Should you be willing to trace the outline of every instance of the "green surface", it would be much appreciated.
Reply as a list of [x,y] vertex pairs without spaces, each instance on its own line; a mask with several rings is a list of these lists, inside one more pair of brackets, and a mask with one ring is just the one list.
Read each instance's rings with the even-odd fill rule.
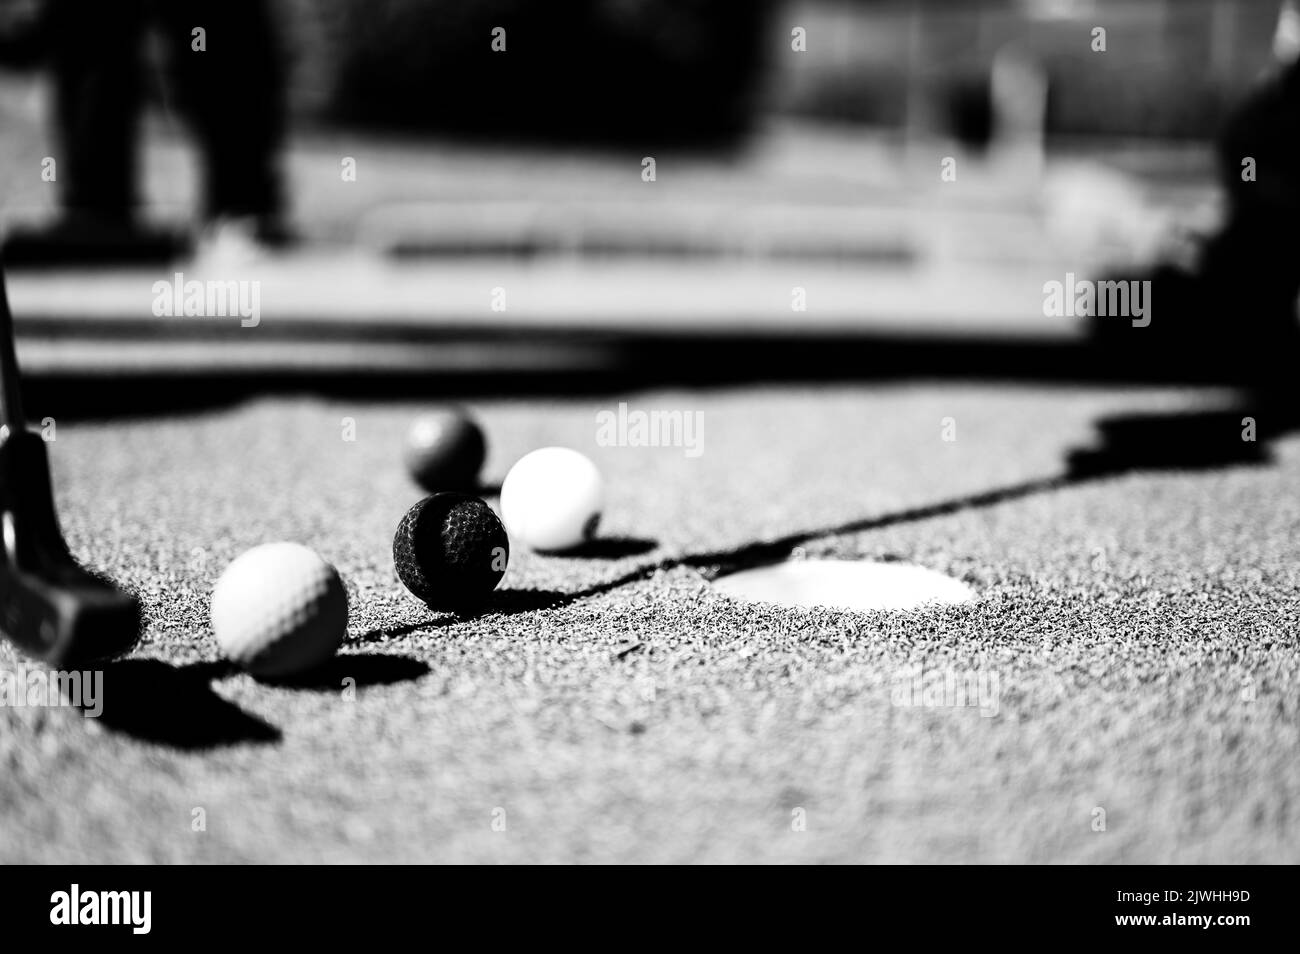
[[[138,659],[108,670],[102,720],[67,710],[0,709],[0,861],[1038,861],[1115,862],[1296,861],[1300,848],[1294,817],[1300,793],[1297,648],[1300,439],[1278,440],[1271,464],[1190,472],[1131,472],[807,542],[808,555],[904,559],[968,580],[981,594],[968,606],[907,614],[861,614],[739,605],[711,593],[698,559],[675,567],[677,558],[939,504],[1061,474],[1067,450],[1087,443],[1104,415],[1177,411],[1221,394],[920,385],[670,392],[563,401],[511,400],[474,404],[490,436],[489,481],[532,447],[561,442],[590,452],[609,478],[608,535],[657,541],[655,550],[621,557],[562,558],[515,554],[494,612],[465,622],[432,615],[406,597],[391,572],[391,532],[417,493],[400,469],[400,439],[416,406],[280,400],[158,421],[59,424],[52,452],[62,518],[75,551],[143,593],[152,622]],[[244,548],[272,539],[300,540],[337,564],[349,587],[353,613],[343,657],[316,687],[267,686],[219,665],[207,621],[207,596],[218,572]],[[595,414],[623,398],[636,407],[703,411],[705,451],[595,447]],[[892,706],[891,679],[910,664],[997,672],[1001,689],[999,714]],[[535,591],[577,593],[597,591],[553,606]],[[940,440],[942,418],[956,418],[957,442]],[[356,419],[356,442],[340,439],[345,417]],[[191,831],[194,808],[206,810],[206,832]],[[1096,807],[1106,810],[1106,832],[1092,831]],[[806,831],[791,830],[794,810],[806,812]],[[492,830],[495,809],[505,809],[506,831]]]

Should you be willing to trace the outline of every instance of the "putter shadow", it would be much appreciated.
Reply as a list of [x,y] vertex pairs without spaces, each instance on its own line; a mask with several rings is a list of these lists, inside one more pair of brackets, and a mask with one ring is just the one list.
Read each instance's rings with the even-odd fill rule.
[[642,555],[655,549],[658,545],[657,541],[645,538],[627,537],[598,537],[587,541],[577,547],[555,554],[555,556],[563,558],[596,559],[618,559]]
[[[283,737],[279,729],[218,695],[212,688],[212,681],[243,673],[236,665],[224,660],[173,666],[159,660],[125,659],[104,665],[103,710],[97,718],[102,726],[145,741],[191,751],[248,743],[274,743]],[[352,653],[333,657],[330,661],[292,679],[260,680],[266,685],[302,690],[340,691],[348,678],[358,687],[385,685],[416,679],[430,672],[428,665],[408,657],[381,653]]]
[[129,659],[106,664],[103,669],[103,709],[98,718],[100,725],[140,740],[191,751],[245,743],[268,743],[280,741],[281,734],[277,728],[217,695],[212,689],[204,666],[174,667],[158,660]]
[[347,679],[358,688],[393,684],[417,679],[429,673],[430,669],[426,663],[401,655],[381,653],[349,653],[334,656],[324,664],[291,678],[269,679],[259,680],[268,685],[299,689],[336,692],[343,688]]

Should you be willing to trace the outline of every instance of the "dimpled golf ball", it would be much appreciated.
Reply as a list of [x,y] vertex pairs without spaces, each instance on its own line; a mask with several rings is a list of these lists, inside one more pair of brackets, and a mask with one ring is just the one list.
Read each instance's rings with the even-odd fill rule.
[[407,470],[418,485],[429,492],[475,489],[486,454],[486,441],[481,428],[463,412],[455,409],[421,415],[413,422],[408,432],[404,455]]
[[532,549],[545,552],[563,551],[577,547],[594,536],[603,505],[603,480],[594,463],[578,451],[561,447],[548,447],[531,452],[519,460],[509,471],[501,489],[501,506],[504,523],[512,539]]
[[509,553],[509,540],[500,520],[485,502],[475,497],[457,493],[437,493],[423,499],[410,508],[400,523],[394,538],[393,555],[397,576],[413,595],[434,609],[463,612],[481,605],[498,585],[506,570]]
[[344,639],[348,616],[348,603],[344,585],[336,570],[309,548],[289,541],[256,546],[237,557],[220,576],[211,598],[211,618],[214,635],[224,655],[259,678],[282,678],[305,672],[331,659]]

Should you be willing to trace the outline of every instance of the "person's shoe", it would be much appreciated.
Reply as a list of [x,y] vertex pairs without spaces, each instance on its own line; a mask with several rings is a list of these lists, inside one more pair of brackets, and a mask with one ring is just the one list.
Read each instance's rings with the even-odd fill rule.
[[215,219],[201,233],[195,256],[202,263],[224,266],[235,266],[255,263],[292,246],[297,239],[278,217],[262,216],[232,216]]
[[0,252],[8,266],[23,268],[85,266],[92,267],[167,263],[188,254],[189,238],[181,232],[138,225],[130,221],[110,219],[81,214],[65,214],[62,218],[43,226],[19,226],[11,229],[4,239]]

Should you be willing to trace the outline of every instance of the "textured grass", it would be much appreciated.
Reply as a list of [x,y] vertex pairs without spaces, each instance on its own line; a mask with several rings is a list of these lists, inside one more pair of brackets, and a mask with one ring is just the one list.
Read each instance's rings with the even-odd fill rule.
[[[1132,473],[1030,489],[972,507],[925,508],[1055,476],[1104,415],[1177,411],[1217,395],[914,385],[657,393],[555,402],[508,400],[475,404],[489,436],[488,483],[530,448],[558,442],[590,452],[610,480],[606,534],[619,541],[583,558],[516,554],[493,608],[472,620],[431,614],[407,598],[392,575],[390,534],[418,491],[400,471],[400,442],[415,407],[283,399],[155,422],[61,423],[52,453],[63,521],[76,552],[142,592],[153,624],[134,658],[106,672],[104,718],[89,721],[73,710],[0,709],[0,861],[549,861],[1284,862],[1300,857],[1296,643],[1300,595],[1300,440],[1280,439],[1268,465]],[[353,615],[343,656],[310,685],[266,686],[219,663],[207,622],[207,596],[220,569],[242,549],[270,539],[298,539],[337,564],[348,584]],[[711,592],[706,578],[730,547],[876,518],[867,528],[805,540],[807,554],[909,560],[969,581],[981,595],[969,606],[898,614],[791,610],[735,603]],[[595,413],[623,398],[636,407],[703,411],[705,453],[595,446]],[[892,705],[896,674],[911,667],[997,675],[998,712]],[[956,418],[957,442],[940,440],[942,418]],[[357,441],[341,441],[343,417],[355,418]],[[205,810],[206,832],[191,830],[196,807]]]

